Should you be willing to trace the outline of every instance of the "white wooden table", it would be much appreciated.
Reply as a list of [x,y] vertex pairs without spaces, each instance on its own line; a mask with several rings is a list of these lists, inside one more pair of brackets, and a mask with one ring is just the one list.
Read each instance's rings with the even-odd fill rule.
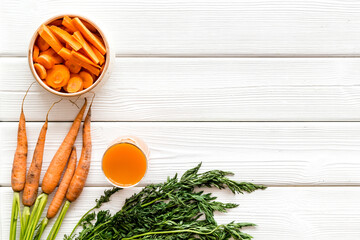
[[[202,161],[204,170],[219,169],[235,171],[237,179],[268,185],[268,190],[235,197],[228,192],[215,192],[223,200],[241,203],[239,208],[217,216],[218,222],[247,221],[257,223],[258,227],[244,230],[259,240],[329,240],[336,239],[349,240],[360,239],[360,4],[358,0],[295,0],[291,1],[263,0],[161,0],[49,1],[2,1],[0,11],[0,148],[0,239],[8,239],[12,192],[10,185],[10,173],[16,142],[17,123],[22,95],[33,80],[27,64],[26,52],[30,38],[37,26],[51,16],[63,13],[76,13],[89,17],[111,33],[117,57],[112,78],[99,90],[93,108],[93,156],[90,174],[83,194],[71,207],[58,236],[62,238],[109,184],[105,180],[100,169],[101,156],[109,142],[120,135],[133,134],[142,137],[151,148],[150,171],[139,187],[123,191],[115,196],[107,207],[113,210],[119,209],[123,200],[150,182],[163,182],[168,175],[180,173]],[[78,110],[70,103],[64,101],[51,112],[44,161],[43,174]],[[34,86],[25,102],[30,156],[47,109],[57,98],[47,93],[38,86]]]

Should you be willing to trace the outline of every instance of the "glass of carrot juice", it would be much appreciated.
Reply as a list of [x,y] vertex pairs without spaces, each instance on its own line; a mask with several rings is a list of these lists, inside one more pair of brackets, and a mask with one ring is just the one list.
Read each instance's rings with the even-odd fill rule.
[[142,180],[146,173],[148,166],[149,149],[145,142],[139,138],[134,136],[124,136],[113,141],[105,152],[102,159],[102,169],[104,174],[109,182],[115,186],[123,188],[127,188],[132,187],[136,185]]

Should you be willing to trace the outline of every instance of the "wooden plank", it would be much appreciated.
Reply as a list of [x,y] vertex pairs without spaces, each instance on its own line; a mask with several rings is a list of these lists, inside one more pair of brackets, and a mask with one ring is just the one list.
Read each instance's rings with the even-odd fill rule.
[[174,0],[164,1],[160,0],[90,1],[85,2],[68,0],[55,2],[48,0],[40,2],[24,1],[8,1],[4,2],[0,20],[1,24],[0,28],[5,37],[1,39],[0,54],[25,56],[30,38],[37,27],[45,20],[60,13],[66,13],[70,9],[92,19],[111,35],[116,53],[122,55],[260,55],[298,55],[307,54],[316,55],[349,54],[360,54],[360,30],[358,26],[360,19],[360,5],[358,1],[316,0],[277,1],[273,0],[244,0],[240,1],[228,0],[192,0],[178,1]]
[[[192,58],[117,58],[112,77],[98,90],[93,108],[93,121],[100,121],[358,121],[360,117],[360,100],[359,69],[360,59],[338,58],[298,58],[294,59],[272,58],[241,58],[237,59],[221,58],[200,59]],[[18,121],[22,96],[33,79],[25,58],[0,58],[0,94],[0,121]],[[51,103],[59,99],[36,85],[31,90],[25,104],[27,121],[42,121]],[[51,114],[50,119],[58,121],[72,121],[77,111],[68,101],[62,101]]]
[[[234,171],[236,179],[271,185],[360,185],[360,123],[140,123],[111,123],[97,122],[92,124],[93,154],[90,174],[86,186],[110,186],[105,179],[101,170],[101,163],[102,155],[108,146],[115,138],[125,135],[135,135],[144,139],[148,144],[151,150],[151,155],[148,173],[140,186],[153,182],[161,182],[167,177],[186,170],[203,161],[203,170],[220,169]],[[14,152],[16,147],[17,122],[7,123],[0,123],[0,152],[2,167],[0,171],[0,186],[10,186],[10,176]],[[53,156],[71,124],[55,122],[49,125],[42,175],[43,176]],[[28,123],[27,127],[30,153],[28,161],[30,165],[32,153],[42,123]],[[80,136],[76,147],[81,148]]]
[[[358,225],[360,224],[359,187],[351,187],[343,188],[339,187],[325,188],[312,188],[307,187],[291,188],[286,187],[282,188],[269,188],[264,191],[259,191],[255,193],[235,196],[227,191],[214,191],[221,201],[240,203],[239,207],[231,210],[225,214],[217,214],[216,217],[219,223],[226,223],[235,220],[239,222],[252,222],[257,224],[257,227],[246,229],[243,231],[253,235],[255,240],[286,240],[290,239],[294,240],[313,239],[321,240],[336,239],[349,240],[358,239],[360,232]],[[98,188],[86,188],[78,200],[72,204],[63,223],[62,227],[59,232],[58,239],[62,239],[63,234],[68,234],[82,215],[93,206],[94,200],[100,196],[104,190],[103,186]],[[0,188],[1,194],[0,198],[1,200],[3,213],[1,217],[1,225],[4,239],[8,239],[9,219],[11,207],[12,191],[10,188]],[[125,198],[129,197],[134,193],[139,191],[139,188],[133,188],[124,190],[114,195],[111,202],[105,206],[113,212],[119,210],[123,203]],[[49,227],[44,234],[46,236],[50,229]],[[49,226],[55,221],[51,221]]]

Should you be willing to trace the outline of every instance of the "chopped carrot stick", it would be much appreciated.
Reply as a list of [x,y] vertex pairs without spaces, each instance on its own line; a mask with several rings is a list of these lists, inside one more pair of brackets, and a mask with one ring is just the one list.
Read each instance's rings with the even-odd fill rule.
[[62,29],[54,25],[50,27],[50,29],[59,40],[63,40],[63,41],[71,46],[71,48],[77,51],[81,48],[82,48],[82,44],[71,35],[69,33]]
[[41,55],[37,58],[35,62],[40,64],[46,68],[47,69],[51,69],[55,64],[55,60],[52,56],[47,54],[42,54],[44,55]]
[[41,79],[45,79],[47,75],[47,74],[46,70],[44,66],[38,63],[36,63],[35,62],[34,67],[37,73],[40,78]]
[[91,74],[86,71],[81,71],[79,74],[80,78],[81,77],[83,81],[83,86],[85,89],[89,87],[93,84],[93,78]]
[[94,52],[90,45],[89,45],[83,37],[81,33],[79,31],[75,31],[77,32],[74,32],[73,36],[80,42],[83,47],[83,49],[85,52],[94,63],[97,64],[99,63],[99,60],[97,56]]
[[68,32],[72,33],[76,31],[77,31],[76,27],[73,25],[72,20],[70,17],[66,16],[64,16],[62,23],[62,25],[66,27],[69,31]]
[[78,52],[73,51],[71,52],[72,56],[73,56],[79,60],[83,62],[93,66],[97,68],[99,68],[101,67],[97,64],[96,64],[93,62],[88,58],[82,54]]
[[66,60],[70,59],[71,55],[71,51],[70,50],[66,48],[62,48],[58,53],[64,60]]
[[49,70],[46,79],[46,83],[50,86],[54,88],[57,88],[65,86],[68,82],[70,78],[70,73],[68,68],[64,65],[56,65],[51,69]]
[[39,51],[40,51],[38,47],[39,46],[34,45],[33,52],[33,61],[37,61],[36,60],[39,55]]
[[105,55],[106,51],[106,49],[104,45],[95,37],[93,33],[89,31],[86,27],[77,16],[72,21],[73,25],[79,30],[87,41],[88,41],[93,45],[104,55]]
[[91,73],[97,76],[100,74],[100,70],[97,68],[87,63],[80,60],[72,55],[70,59],[68,60],[70,60],[86,69]]
[[70,60],[67,60],[65,63],[65,67],[66,65],[69,69],[71,73],[79,73],[81,69],[81,66],[77,64]]
[[57,19],[52,22],[51,23],[51,24],[59,27],[62,26],[62,19]]
[[81,77],[79,75],[75,74],[75,75],[71,77],[66,87],[67,92],[72,93],[74,93],[83,90],[83,81]]
[[42,38],[57,52],[59,52],[63,46],[62,45],[61,43],[56,37],[50,30],[47,26],[43,25],[42,25],[39,30],[39,33]]
[[99,60],[99,64],[102,65],[105,61],[105,57],[93,46],[91,46],[92,49],[95,54]]
[[40,51],[46,51],[50,46],[40,35],[37,40],[37,46],[39,47]]

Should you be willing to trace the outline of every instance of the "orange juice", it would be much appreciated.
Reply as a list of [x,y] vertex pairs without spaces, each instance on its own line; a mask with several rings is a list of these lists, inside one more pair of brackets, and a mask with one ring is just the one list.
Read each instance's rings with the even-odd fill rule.
[[109,181],[118,186],[123,187],[127,187],[135,185],[143,178],[146,172],[147,168],[147,157],[143,151],[139,147],[134,144],[127,142],[121,142],[113,145],[106,151],[103,157],[102,166],[103,171]]

